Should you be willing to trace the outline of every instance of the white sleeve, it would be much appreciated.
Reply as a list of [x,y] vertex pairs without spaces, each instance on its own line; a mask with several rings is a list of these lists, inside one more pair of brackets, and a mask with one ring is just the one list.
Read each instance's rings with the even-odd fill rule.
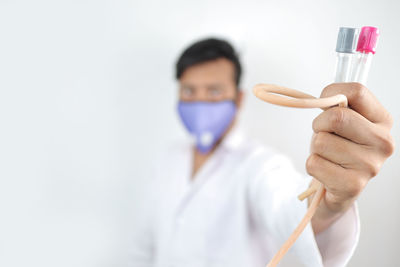
[[[296,171],[289,158],[283,155],[275,155],[262,164],[259,164],[258,171],[250,185],[250,198],[252,210],[258,220],[274,241],[274,245],[278,248],[286,241],[303,217],[307,210],[307,201],[299,201],[296,197],[308,187],[311,177],[303,175]],[[305,266],[313,267],[316,266],[344,266],[350,258],[356,246],[358,234],[358,219],[356,215],[356,209],[352,209],[316,238],[309,223],[290,251]],[[350,222],[354,227],[345,227]],[[337,241],[342,238],[343,243]],[[272,251],[272,255],[277,251]]]
[[323,262],[325,267],[329,267],[346,266],[353,254],[358,243],[360,232],[360,225],[357,205],[355,202],[352,207],[337,220],[327,229],[317,235],[316,238],[317,243],[322,256]]

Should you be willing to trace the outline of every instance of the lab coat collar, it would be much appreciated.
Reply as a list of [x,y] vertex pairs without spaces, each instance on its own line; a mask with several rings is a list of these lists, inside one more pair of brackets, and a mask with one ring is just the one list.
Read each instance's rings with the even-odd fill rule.
[[225,159],[226,152],[232,152],[240,148],[244,142],[245,138],[241,130],[235,125],[234,125],[226,135],[211,156],[198,171],[194,178],[195,179],[191,179],[191,172],[193,157],[193,146],[191,145],[189,149],[186,150],[184,159],[187,160],[187,164],[182,165],[184,166],[188,166],[187,171],[186,169],[187,178],[185,182],[186,191],[177,209],[177,214],[181,214],[185,209],[192,198],[193,198],[203,185],[207,183],[207,182],[215,171],[222,163]]
[[239,128],[237,125],[234,125],[226,135],[222,141],[220,145],[223,148],[227,150],[234,150],[239,148],[244,142],[245,137],[244,136],[243,132]]

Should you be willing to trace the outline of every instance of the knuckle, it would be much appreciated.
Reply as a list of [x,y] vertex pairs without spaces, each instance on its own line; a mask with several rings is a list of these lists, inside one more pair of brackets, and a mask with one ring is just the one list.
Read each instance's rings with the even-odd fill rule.
[[313,148],[315,152],[319,153],[323,153],[326,149],[326,141],[328,133],[324,132],[318,132],[317,134],[316,132],[313,143]]
[[384,131],[378,130],[373,133],[373,138],[375,141],[375,147],[376,145],[378,151],[386,158],[390,157],[394,152],[395,148],[395,144],[394,139],[390,133],[389,131],[385,130]]
[[327,97],[332,96],[336,94],[337,94],[337,89],[334,89],[337,87],[337,83],[333,83],[331,84],[330,84],[323,89],[321,93],[320,97]]
[[[313,132],[316,132],[314,133],[318,132],[319,127],[320,129],[321,121],[321,116],[322,112],[320,115],[315,118],[312,122],[312,126]],[[324,112],[326,112],[325,110]]]
[[315,174],[317,165],[317,155],[315,154],[311,154],[306,161],[306,170],[309,175],[313,176]]
[[357,101],[359,101],[363,99],[366,94],[368,90],[365,86],[359,83],[353,82],[355,83],[351,83],[351,91],[353,95],[353,99],[357,99]]
[[387,136],[381,136],[380,140],[381,142],[380,148],[384,156],[387,157],[391,156],[394,152],[395,147],[394,142],[394,141],[393,137],[389,134],[385,135]]
[[353,198],[359,195],[363,189],[365,185],[364,181],[361,179],[357,178],[348,183],[347,188],[347,193],[350,198]]
[[382,164],[378,162],[369,162],[367,163],[366,164],[366,168],[370,177],[371,178],[376,176],[379,172]]
[[345,123],[345,119],[346,119],[344,110],[343,108],[335,107],[337,108],[332,108],[330,114],[330,121],[332,130],[336,132],[336,131],[340,131],[343,127]]

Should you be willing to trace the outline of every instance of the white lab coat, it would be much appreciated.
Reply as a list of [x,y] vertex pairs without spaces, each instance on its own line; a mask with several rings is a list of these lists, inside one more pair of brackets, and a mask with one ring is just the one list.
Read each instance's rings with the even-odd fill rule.
[[[301,174],[296,171],[288,158],[244,137],[239,131],[234,129],[225,138],[215,152],[197,173],[195,178],[191,181],[192,159],[192,144],[188,143],[177,145],[168,151],[156,166],[157,173],[151,190],[147,195],[153,200],[146,200],[147,211],[137,219],[143,222],[136,229],[131,250],[131,266],[140,267],[154,266],[161,267],[263,267],[288,237],[306,212],[307,201],[300,202],[296,196],[307,188],[311,177]],[[359,237],[359,221],[356,204],[327,230],[315,237],[309,224],[290,251],[306,266],[345,266],[354,252]]]

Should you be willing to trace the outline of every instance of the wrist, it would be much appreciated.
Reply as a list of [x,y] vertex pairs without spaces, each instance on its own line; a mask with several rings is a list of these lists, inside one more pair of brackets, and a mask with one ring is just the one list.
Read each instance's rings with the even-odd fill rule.
[[[336,201],[332,199],[332,196],[328,191],[325,196],[322,200],[316,212],[311,221],[312,227],[315,235],[316,235],[324,231],[343,215],[351,206],[354,203],[355,199],[348,200],[342,201]],[[311,202],[311,199],[308,199],[309,203]]]

